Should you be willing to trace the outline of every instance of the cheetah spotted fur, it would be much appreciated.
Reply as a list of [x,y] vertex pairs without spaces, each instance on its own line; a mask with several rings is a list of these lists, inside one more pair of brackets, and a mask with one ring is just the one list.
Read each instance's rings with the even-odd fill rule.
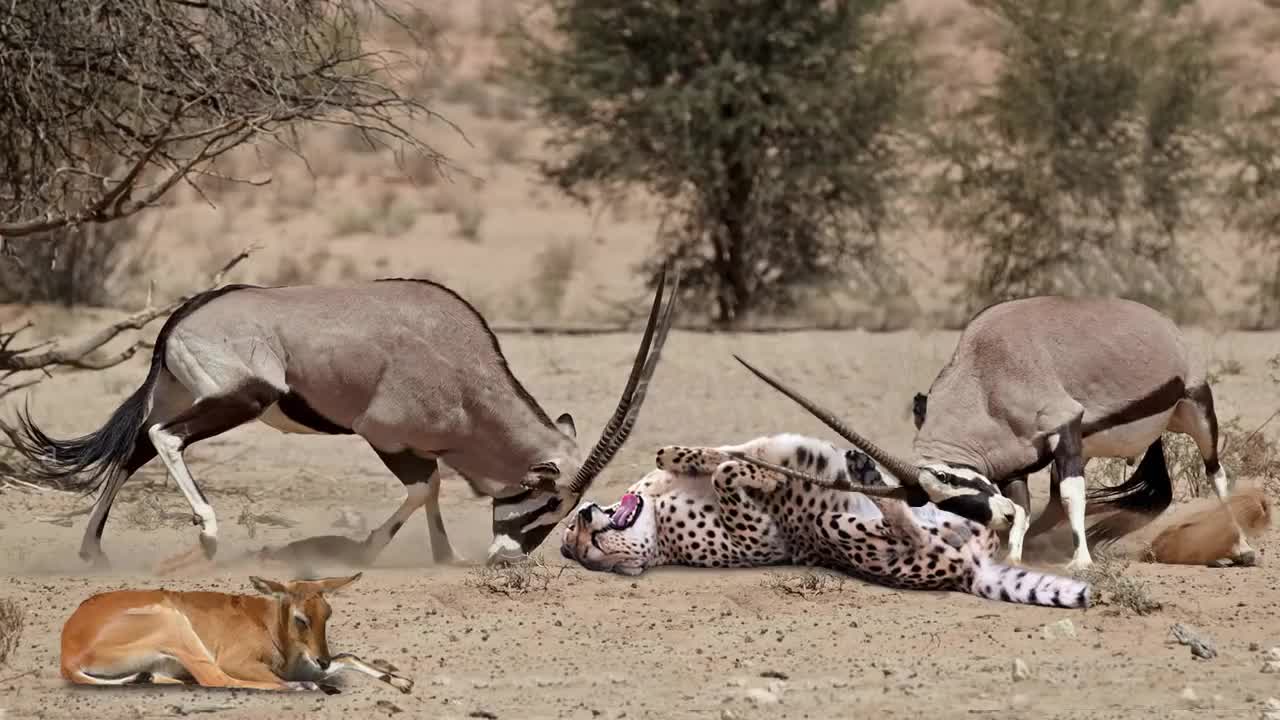
[[698,447],[667,446],[657,451],[656,468],[632,486],[618,503],[605,507],[587,501],[572,515],[562,538],[561,554],[589,569],[635,576],[650,567],[670,564],[717,568],[736,568],[788,564],[831,568],[864,580],[899,589],[960,591],[1007,602],[1086,609],[1090,601],[1090,585],[1075,579],[996,563],[1000,540],[992,530],[929,504],[914,508],[899,500],[874,499],[862,494],[819,487],[730,457],[734,451],[831,480],[870,485],[888,485],[871,459],[857,450],[842,450],[824,441],[791,433],[760,437],[738,446]]

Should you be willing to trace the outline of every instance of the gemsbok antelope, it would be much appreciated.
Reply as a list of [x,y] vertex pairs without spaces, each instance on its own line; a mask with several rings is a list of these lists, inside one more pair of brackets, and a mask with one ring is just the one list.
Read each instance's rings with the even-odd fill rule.
[[158,454],[190,506],[200,530],[200,547],[165,564],[212,561],[218,540],[215,513],[183,462],[186,447],[256,419],[282,432],[361,436],[408,491],[402,505],[365,539],[364,563],[371,563],[417,508],[424,507],[434,561],[456,562],[439,511],[439,460],[453,468],[480,494],[493,498],[493,541],[487,554],[489,562],[518,559],[540,544],[622,446],[633,427],[671,325],[679,283],[678,275],[670,281],[661,274],[641,343],[620,401],[594,447],[583,456],[568,412],[552,421],[511,372],[497,339],[480,313],[452,290],[427,280],[388,279],[343,286],[225,286],[195,297],[172,314],[158,332],[147,377],[96,432],[69,440],[52,439],[22,411],[13,437],[36,480],[90,490],[104,485],[90,515],[79,553],[82,559],[105,565],[100,538],[116,493],[129,477]]
[[[1142,303],[1118,298],[1042,296],[997,303],[978,313],[962,332],[953,355],[935,379],[926,397],[917,397],[912,405],[919,427],[913,446],[918,462],[902,460],[882,450],[791,389],[747,365],[752,372],[806,408],[852,444],[872,456],[905,486],[919,486],[935,503],[961,488],[995,501],[1005,499],[997,485],[1019,500],[1010,533],[1009,561],[1019,563],[1028,529],[1036,534],[1068,517],[1075,546],[1069,569],[1092,565],[1085,529],[1086,500],[1096,500],[1097,510],[1122,509],[1138,521],[1116,523],[1106,530],[1113,537],[1136,529],[1168,507],[1172,494],[1162,460],[1140,468],[1126,484],[1085,494],[1084,465],[1092,457],[1136,458],[1145,452],[1163,452],[1158,442],[1164,430],[1189,434],[1197,445],[1218,498],[1226,502],[1231,486],[1218,458],[1218,424],[1203,362],[1191,352],[1174,321]],[[1045,511],[1029,528],[1026,477],[1049,465],[1052,497]],[[1258,562],[1238,521],[1233,520],[1235,538],[1229,560],[1243,566]],[[986,512],[979,502],[952,512],[980,521]]]
[[83,601],[64,624],[61,637],[61,675],[76,684],[103,685],[193,683],[208,687],[230,687],[275,690],[321,690],[331,695],[338,690],[326,682],[340,672],[353,671],[374,677],[408,694],[414,681],[373,666],[350,654],[330,655],[325,630],[332,609],[324,596],[362,577],[357,575],[284,583],[252,576],[251,583],[264,597],[200,591],[120,590],[97,594]]

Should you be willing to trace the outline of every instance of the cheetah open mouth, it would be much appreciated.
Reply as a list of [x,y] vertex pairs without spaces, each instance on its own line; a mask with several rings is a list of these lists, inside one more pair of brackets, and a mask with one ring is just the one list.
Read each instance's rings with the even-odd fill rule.
[[623,495],[613,512],[609,522],[611,528],[617,530],[624,530],[630,527],[638,518],[643,508],[643,501],[637,494],[628,493]]

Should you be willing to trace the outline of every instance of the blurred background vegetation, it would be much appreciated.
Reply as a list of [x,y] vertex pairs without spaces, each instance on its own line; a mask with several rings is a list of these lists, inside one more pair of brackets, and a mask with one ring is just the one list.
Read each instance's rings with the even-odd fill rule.
[[[74,0],[55,28],[25,5],[0,10],[0,89],[14,101],[0,104],[9,138],[0,145],[0,163],[12,170],[0,196],[0,302],[135,307],[153,292],[169,299],[191,289],[242,244],[267,245],[236,279],[273,284],[398,275],[426,276],[456,286],[497,323],[626,323],[660,262],[676,261],[688,276],[685,324],[955,328],[991,301],[1038,293],[1100,293],[1141,299],[1185,323],[1240,329],[1280,328],[1280,105],[1276,90],[1280,9],[1260,0],[689,0],[366,1],[303,2],[295,14],[251,1],[245,14],[219,17],[175,0],[129,0],[115,8]],[[177,178],[135,213],[103,212],[37,233],[14,233],[25,223],[89,209],[166,132],[179,138],[147,160],[124,205]],[[85,63],[96,37],[130,40],[143,75],[103,82],[108,67]],[[178,72],[200,43],[235,50],[191,77]],[[191,137],[228,123],[242,130],[202,158]],[[28,83],[32,46],[51,70]],[[153,27],[132,21],[158,13],[171,23]]]

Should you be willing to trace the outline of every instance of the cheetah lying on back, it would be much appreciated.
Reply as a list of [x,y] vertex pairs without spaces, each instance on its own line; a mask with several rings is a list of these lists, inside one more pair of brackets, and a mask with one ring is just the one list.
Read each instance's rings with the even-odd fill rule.
[[760,437],[742,445],[713,448],[664,447],[657,452],[657,468],[628,489],[619,502],[607,507],[585,502],[571,518],[563,536],[561,554],[592,570],[636,575],[650,567],[673,564],[702,567],[750,567],[785,564],[826,567],[893,588],[960,591],[1009,602],[1086,609],[1090,601],[1089,584],[1073,579],[995,563],[1000,538],[991,530],[929,504],[914,508],[899,500],[873,500],[863,494],[821,487],[731,458],[733,450],[779,465],[808,471],[819,478],[868,485],[887,485],[872,460],[857,450],[842,451],[827,442],[791,433]]

